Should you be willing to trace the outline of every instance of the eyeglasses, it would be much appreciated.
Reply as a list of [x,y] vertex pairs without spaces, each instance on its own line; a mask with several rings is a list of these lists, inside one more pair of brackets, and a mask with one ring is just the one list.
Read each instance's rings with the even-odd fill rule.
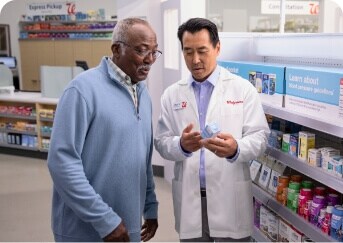
[[128,47],[132,48],[137,54],[139,56],[143,58],[144,58],[150,55],[151,54],[153,58],[154,59],[155,59],[159,58],[162,54],[163,53],[159,50],[149,51],[151,50],[142,50],[132,46],[122,41],[118,41],[116,42],[121,43]]

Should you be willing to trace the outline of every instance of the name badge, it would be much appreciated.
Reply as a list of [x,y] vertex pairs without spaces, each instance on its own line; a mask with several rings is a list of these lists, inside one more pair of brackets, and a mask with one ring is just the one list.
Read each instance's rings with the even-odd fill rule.
[[183,101],[185,102],[175,103],[173,106],[173,110],[177,110],[184,109],[187,107],[187,102]]

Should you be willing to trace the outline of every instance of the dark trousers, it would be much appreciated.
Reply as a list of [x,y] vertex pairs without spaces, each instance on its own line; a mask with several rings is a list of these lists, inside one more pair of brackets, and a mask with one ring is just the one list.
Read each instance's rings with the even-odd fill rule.
[[251,240],[251,238],[249,237],[238,239],[229,238],[225,238],[211,237],[209,231],[208,219],[207,212],[207,204],[206,197],[201,197],[202,217],[202,237],[198,238],[186,239],[180,239],[180,242],[250,242]]

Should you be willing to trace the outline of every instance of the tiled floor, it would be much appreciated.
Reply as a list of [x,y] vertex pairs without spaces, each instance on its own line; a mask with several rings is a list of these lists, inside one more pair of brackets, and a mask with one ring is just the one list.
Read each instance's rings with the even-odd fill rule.
[[[31,242],[29,241],[42,242],[53,241],[50,225],[51,195],[52,184],[46,164],[46,160],[3,154],[0,153],[0,241],[14,242]],[[171,187],[163,178],[155,177],[156,189],[157,197],[160,203],[159,212],[159,227],[155,236],[151,241],[165,242],[178,241],[178,236],[174,229],[174,221],[171,194]]]

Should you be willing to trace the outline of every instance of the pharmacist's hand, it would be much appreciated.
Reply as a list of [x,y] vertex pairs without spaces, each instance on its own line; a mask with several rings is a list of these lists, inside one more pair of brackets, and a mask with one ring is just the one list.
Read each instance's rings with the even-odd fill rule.
[[236,141],[231,134],[227,133],[219,133],[216,137],[212,138],[204,139],[201,142],[202,145],[209,150],[216,154],[218,157],[225,158],[234,156],[237,153],[238,145]]
[[191,122],[183,131],[182,134],[180,141],[181,146],[184,151],[189,153],[194,152],[200,149],[201,147],[200,141],[201,139],[200,132],[194,131],[192,131],[192,130],[194,126]]
[[104,242],[128,242],[130,241],[129,237],[128,232],[123,222],[123,220],[111,233],[104,238],[103,237]]
[[156,219],[146,219],[142,227],[141,236],[141,240],[145,242],[149,240],[154,237],[155,234],[158,227],[158,220]]

